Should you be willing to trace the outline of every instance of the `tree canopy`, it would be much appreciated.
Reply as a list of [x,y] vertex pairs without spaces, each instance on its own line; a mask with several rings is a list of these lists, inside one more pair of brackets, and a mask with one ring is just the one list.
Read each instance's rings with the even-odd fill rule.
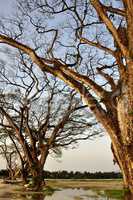
[[113,0],[109,1],[99,0],[88,0],[83,1],[79,0],[54,0],[21,1],[17,0],[17,14],[11,19],[1,22],[1,29],[0,42],[5,44],[7,49],[14,47],[25,54],[44,74],[48,73],[59,78],[72,88],[79,93],[84,103],[93,113],[97,119],[103,126],[110,137],[112,142],[112,151],[117,162],[123,174],[125,187],[129,187],[132,192],[133,190],[133,129],[133,81],[132,77],[133,73],[133,22],[133,6],[132,1],[126,0]]

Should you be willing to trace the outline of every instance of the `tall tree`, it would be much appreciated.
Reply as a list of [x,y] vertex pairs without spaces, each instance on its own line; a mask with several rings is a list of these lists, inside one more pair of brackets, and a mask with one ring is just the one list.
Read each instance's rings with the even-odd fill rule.
[[[1,23],[2,33],[0,36],[0,42],[16,48],[22,51],[29,56],[32,61],[43,71],[58,77],[80,94],[82,99],[103,126],[110,137],[112,142],[112,151],[122,172],[124,180],[124,185],[133,192],[133,77],[132,79],[133,71],[133,2],[128,0],[113,0],[109,1],[99,0],[92,0],[88,1],[74,0],[70,1],[62,0],[40,0],[36,1],[24,0],[18,3],[19,13],[17,19],[11,20],[15,27],[14,32],[7,28]],[[30,39],[27,33],[27,24],[29,24],[30,32],[34,34]],[[36,41],[36,47],[33,43],[33,37]]]
[[12,144],[11,144],[7,135],[8,134],[2,134],[0,137],[0,154],[6,162],[6,166],[8,173],[8,178],[11,180],[15,179],[16,164],[17,156],[16,150]]
[[[30,61],[21,52],[21,62],[15,67],[12,74],[7,64],[6,66],[1,64],[0,80],[3,84],[1,86],[0,115],[0,124],[1,132],[7,133],[12,141],[20,158],[23,178],[26,180],[25,174],[26,168],[32,177],[32,186],[34,190],[39,190],[44,185],[43,178],[43,171],[47,157],[51,152],[58,153],[60,152],[62,148],[70,146],[76,143],[80,140],[85,140],[98,134],[98,131],[92,131],[93,129],[92,125],[97,125],[94,121],[95,119],[89,113],[85,112],[86,107],[81,104],[75,92],[64,85],[55,78],[45,75],[44,77],[36,71],[34,64]],[[84,131],[90,127],[90,131]],[[20,148],[17,148],[18,144]]]
[[9,181],[12,180],[16,179],[16,178],[21,176],[23,183],[25,184],[28,182],[27,177],[28,179],[27,174],[28,176],[27,163],[24,154],[22,153],[23,151],[18,141],[16,136],[13,130],[13,134],[10,128],[5,124],[4,126],[4,123],[1,123],[0,126],[0,133],[1,131],[0,138],[0,153],[2,156],[4,160],[5,158],[6,163],[6,167],[8,172],[8,177]]

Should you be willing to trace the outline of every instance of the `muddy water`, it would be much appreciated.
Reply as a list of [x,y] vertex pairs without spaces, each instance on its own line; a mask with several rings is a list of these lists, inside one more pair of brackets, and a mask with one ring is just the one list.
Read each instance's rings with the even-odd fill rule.
[[[99,193],[96,191],[91,190],[77,189],[61,189],[48,196],[44,196],[43,194],[31,194],[33,193],[27,194],[17,190],[16,186],[10,185],[11,184],[7,185],[0,186],[0,200],[117,200],[119,199],[115,199],[99,195]],[[125,196],[125,198],[120,200],[133,200],[130,196]],[[16,193],[15,190],[12,194],[12,190],[13,190],[16,189]],[[103,191],[101,191],[100,194],[101,194],[105,192]]]
[[75,189],[63,189],[56,191],[51,195],[47,196],[45,196],[42,194],[35,194],[13,193],[8,192],[0,189],[0,200],[33,200],[107,200],[107,198],[105,197],[101,197],[95,192],[91,190]]

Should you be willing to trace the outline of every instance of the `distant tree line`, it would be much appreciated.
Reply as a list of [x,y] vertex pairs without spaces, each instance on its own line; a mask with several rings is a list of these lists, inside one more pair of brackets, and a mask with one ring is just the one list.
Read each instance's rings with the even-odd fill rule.
[[[85,171],[86,172],[74,171],[76,172],[72,171],[69,172],[65,170],[62,171],[43,171],[43,175],[45,178],[46,179],[117,179],[122,178],[122,174],[119,172],[93,172],[93,173]],[[0,177],[6,177],[4,178],[8,177],[8,170],[4,169],[0,170]]]
[[119,172],[95,172],[93,173],[85,171],[86,172],[74,171],[76,172],[70,171],[70,172],[63,170],[65,171],[53,171],[55,172],[46,171],[44,172],[45,176],[45,178],[50,179],[107,179],[122,178],[122,174]]
[[0,176],[1,178],[5,177],[5,178],[9,176],[9,173],[7,169],[1,169],[0,172]]

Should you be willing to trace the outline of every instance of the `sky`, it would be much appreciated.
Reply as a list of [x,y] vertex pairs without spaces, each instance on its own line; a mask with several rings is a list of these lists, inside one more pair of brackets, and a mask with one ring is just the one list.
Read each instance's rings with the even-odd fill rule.
[[[71,149],[63,150],[62,157],[60,158],[56,158],[52,155],[51,154],[48,158],[44,169],[46,170],[53,171],[65,170],[72,171],[87,171],[91,172],[100,171],[106,172],[111,171],[119,171],[118,166],[113,164],[113,157],[110,148],[110,141],[107,135],[93,140],[89,140],[80,142],[77,148],[73,149]],[[1,157],[0,162],[0,169],[4,169],[6,165],[5,162]]]
[[[71,149],[63,150],[62,157],[57,159],[52,156],[49,156],[46,163],[45,168],[45,170],[55,171],[59,170],[78,171],[88,171],[92,172],[99,171],[117,171],[119,170],[117,166],[113,164],[113,157],[110,148],[110,141],[108,136],[104,136],[97,139],[84,141],[79,143],[78,147],[75,149]],[[0,0],[0,16],[4,14],[4,15],[8,14],[9,15],[12,10],[12,3],[16,0]],[[4,160],[2,159],[4,158],[0,158],[0,169],[5,168],[6,165]]]
[[63,151],[63,154],[59,161],[56,161],[55,158],[49,157],[46,164],[46,169],[49,170],[65,170],[72,171],[70,170],[77,171],[88,171],[92,172],[99,171],[117,171],[119,170],[117,166],[113,164],[113,158],[112,153],[110,149],[110,141],[108,137],[109,136],[104,136],[93,140],[89,140],[80,142],[79,147],[75,149],[70,149]]

